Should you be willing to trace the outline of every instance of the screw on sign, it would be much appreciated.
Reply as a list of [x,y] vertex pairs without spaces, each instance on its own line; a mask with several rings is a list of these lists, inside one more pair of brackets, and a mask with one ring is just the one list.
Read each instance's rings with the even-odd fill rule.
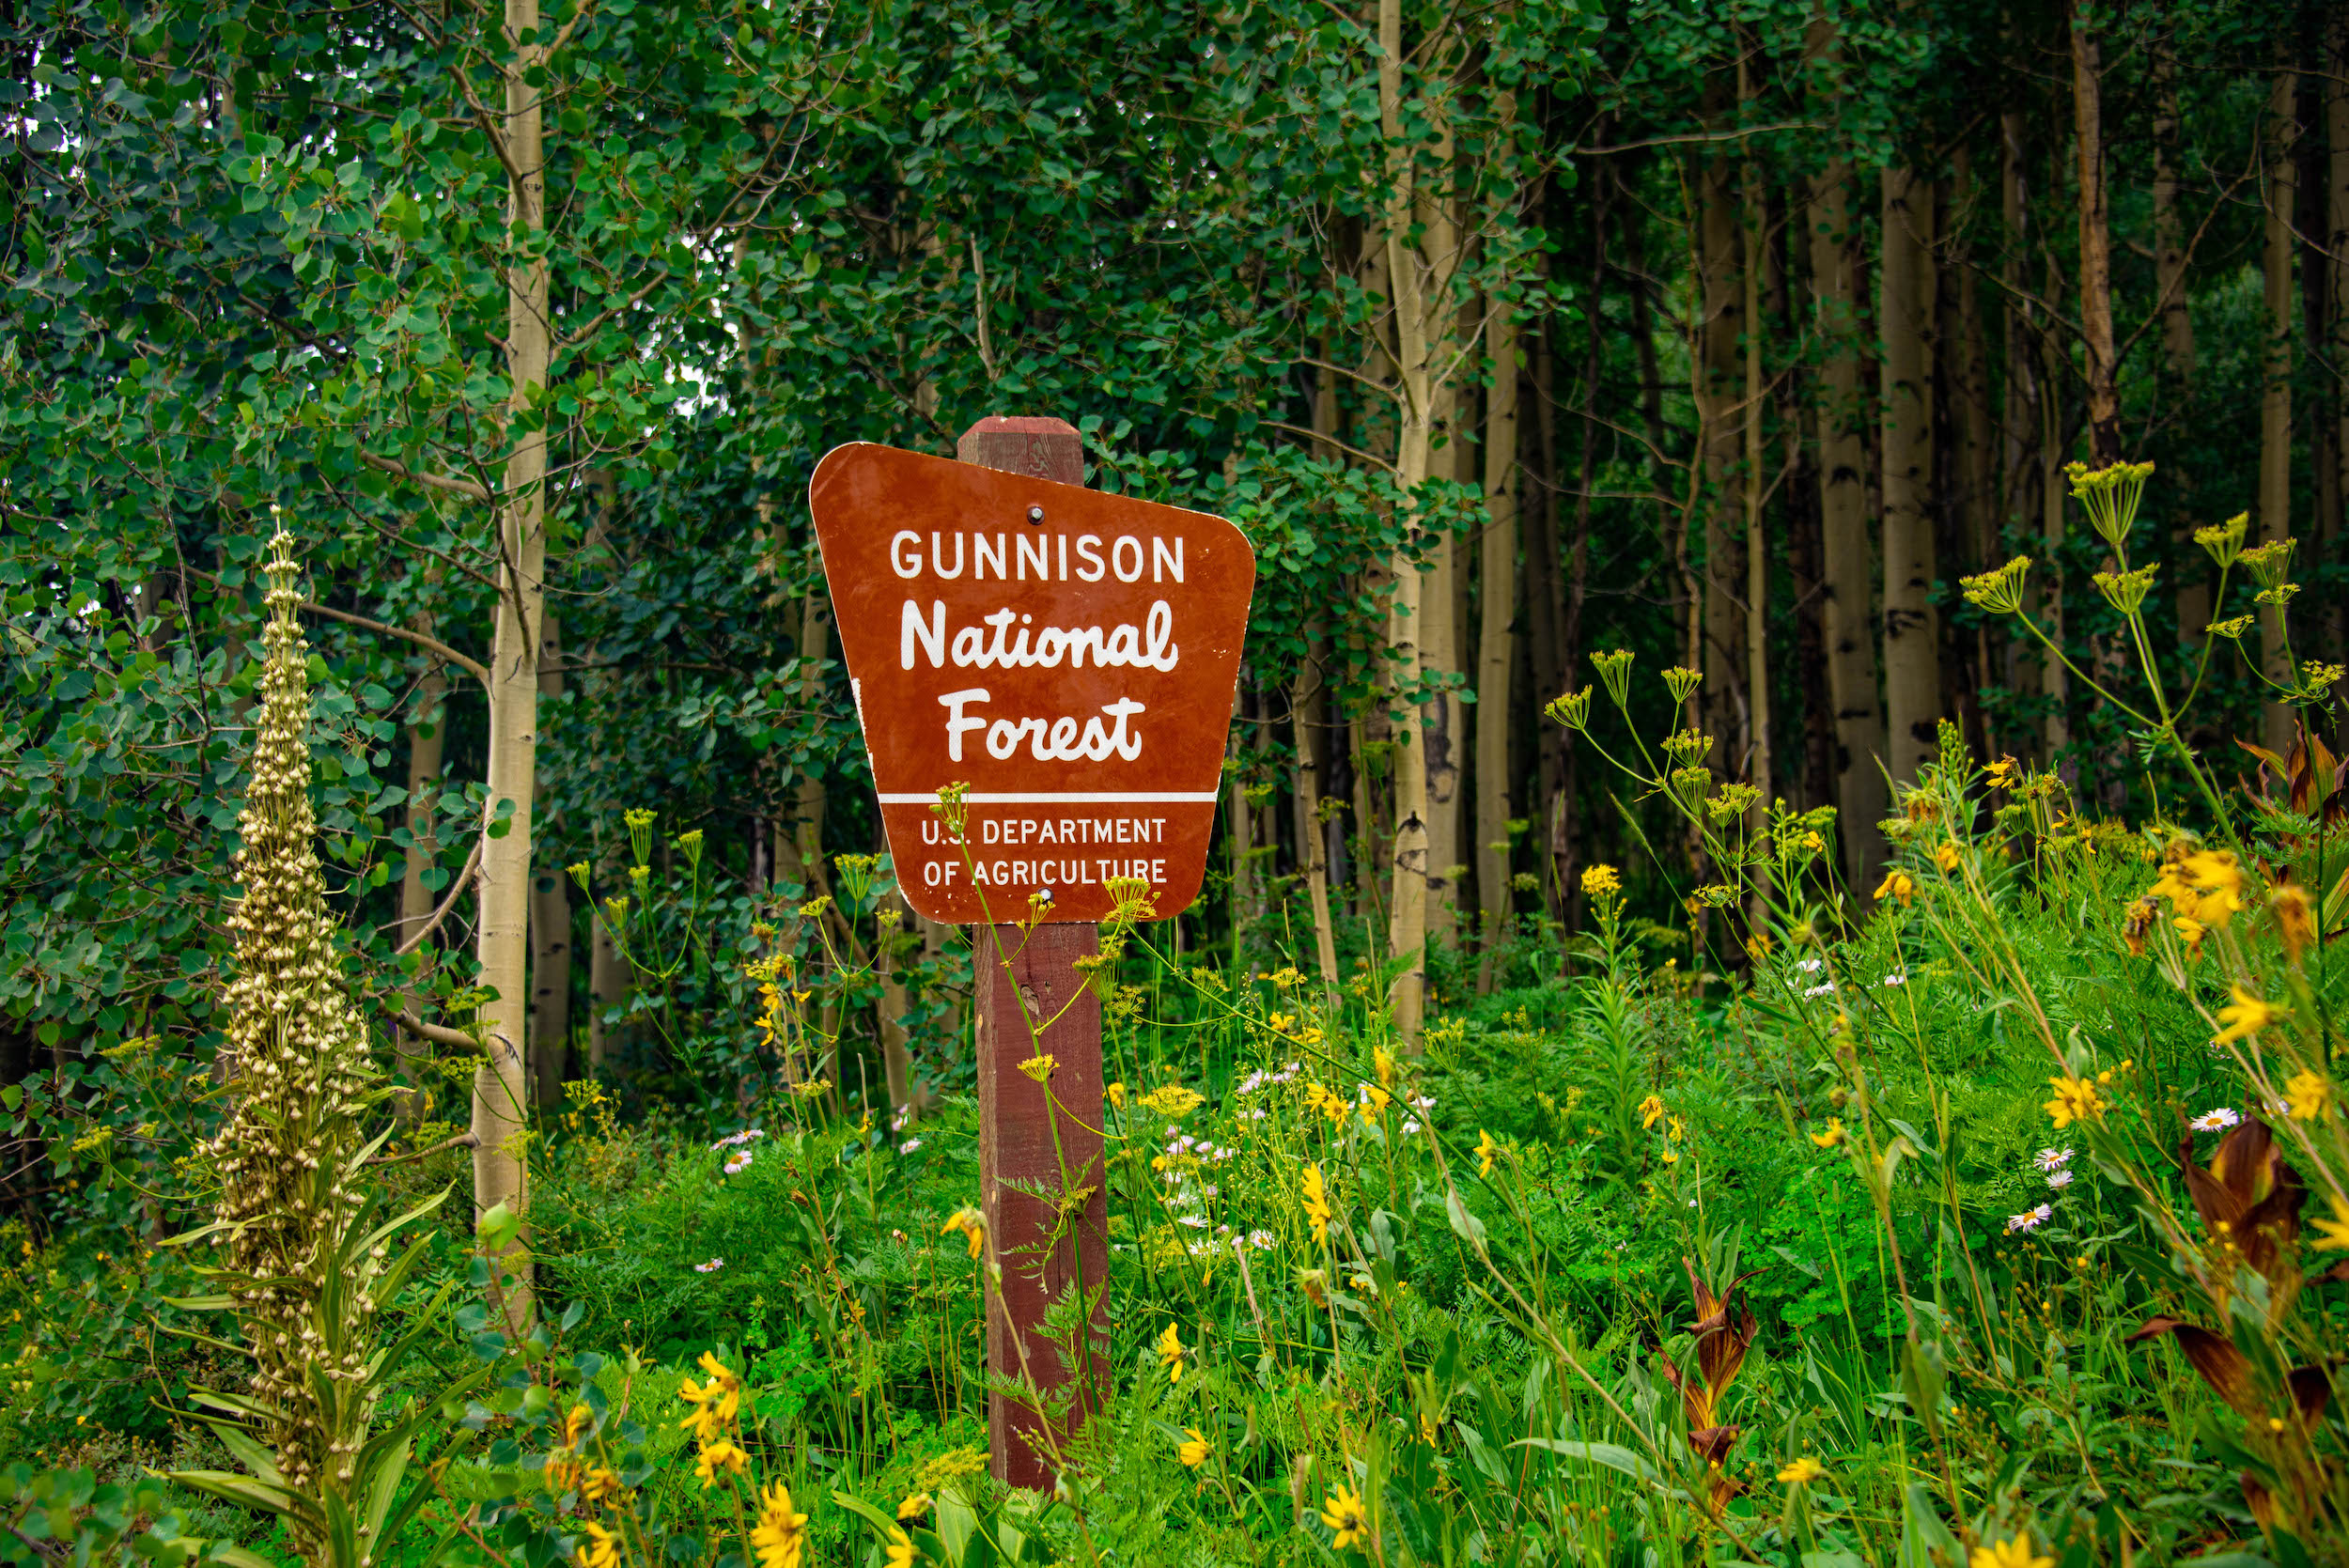
[[[972,925],[984,1199],[989,1257],[1002,1270],[988,1313],[990,1374],[1035,1390],[1038,1403],[989,1394],[994,1473],[1016,1485],[1049,1487],[1060,1444],[1097,1405],[1105,1377],[1107,1248],[1099,1004],[1077,964],[1097,953],[1097,924],[1142,886],[1155,919],[1172,918],[1196,899],[1204,877],[1255,567],[1239,530],[1213,516],[1082,489],[1081,438],[1058,419],[988,417],[962,435],[957,461],[861,442],[829,452],[810,478],[810,506],[894,862],[905,901],[927,919]],[[1093,1327],[1081,1377],[1044,1325],[1049,1307],[1074,1293]],[[960,836],[939,807],[941,789],[962,785]],[[1022,1072],[1039,1055],[1054,1065]]]

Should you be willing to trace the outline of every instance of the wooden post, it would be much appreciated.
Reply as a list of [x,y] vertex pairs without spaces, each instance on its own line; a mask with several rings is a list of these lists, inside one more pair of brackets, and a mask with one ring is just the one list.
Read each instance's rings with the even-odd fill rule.
[[[1103,1080],[1100,1005],[1074,961],[1098,953],[1097,926],[1050,923],[1026,933],[1010,924],[972,928],[978,1092],[981,1116],[982,1207],[1002,1285],[989,1297],[987,1338],[989,1373],[997,1380],[1029,1380],[1049,1396],[1078,1381],[1068,1420],[1044,1442],[1047,1413],[998,1390],[988,1396],[992,1473],[1010,1484],[1050,1491],[1055,1479],[1050,1452],[1098,1408],[1106,1382],[1107,1299],[1106,1175],[1102,1157]],[[994,417],[975,423],[958,441],[957,457],[966,462],[1073,485],[1083,483],[1081,437],[1060,419]],[[1048,1308],[1074,1285],[1091,1301],[1092,1344],[1081,1377],[1043,1326]],[[1065,1192],[1091,1188],[1070,1234],[1051,1243],[1058,1216],[1053,1203],[1005,1185],[1008,1180]],[[1058,1063],[1046,1089],[1019,1067],[1041,1051]],[[1053,1099],[1062,1107],[1055,1137]]]

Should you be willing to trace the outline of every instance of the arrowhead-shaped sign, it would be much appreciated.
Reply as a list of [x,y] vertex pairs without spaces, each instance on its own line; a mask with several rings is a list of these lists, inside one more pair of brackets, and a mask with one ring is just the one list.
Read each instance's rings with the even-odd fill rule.
[[[1236,526],[1218,517],[917,453],[858,442],[829,452],[810,478],[810,505],[898,881],[910,906],[945,924],[1011,923],[1027,917],[1031,894],[1049,891],[1051,921],[1100,922],[1112,911],[1111,877],[1146,879],[1159,919],[1177,914],[1196,898],[1204,877],[1254,572],[1252,551]],[[963,842],[956,843],[938,806],[941,788],[965,784]]]

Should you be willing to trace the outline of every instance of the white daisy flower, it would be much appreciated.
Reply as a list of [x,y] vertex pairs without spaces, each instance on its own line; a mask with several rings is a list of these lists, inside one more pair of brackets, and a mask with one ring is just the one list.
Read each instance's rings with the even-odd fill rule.
[[2044,1203],[2034,1208],[2009,1218],[2006,1226],[2008,1233],[2027,1233],[2037,1229],[2052,1217],[2052,1206]]
[[2046,1148],[2033,1157],[2033,1164],[2043,1172],[2051,1172],[2061,1169],[2069,1163],[2073,1157],[2073,1151]]
[[692,1265],[695,1271],[707,1274],[718,1271],[725,1265],[723,1257],[713,1257],[706,1262]]
[[2074,1172],[2067,1170],[2059,1170],[2047,1174],[2046,1181],[2049,1188],[2060,1190],[2071,1185],[2075,1178]]
[[2193,1130],[2207,1132],[2222,1131],[2239,1125],[2242,1119],[2240,1113],[2232,1108],[2221,1107],[2214,1109],[2192,1120],[2188,1125]]

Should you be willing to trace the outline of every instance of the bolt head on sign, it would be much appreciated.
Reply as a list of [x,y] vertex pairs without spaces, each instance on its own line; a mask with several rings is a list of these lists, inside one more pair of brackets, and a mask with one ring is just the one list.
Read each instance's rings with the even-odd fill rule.
[[[1099,923],[1112,913],[1111,877],[1147,880],[1156,919],[1174,916],[1195,900],[1203,881],[1254,574],[1252,550],[1233,523],[1211,515],[877,444],[851,443],[827,453],[810,478],[810,507],[900,888],[918,914],[946,924],[1012,923],[1026,918],[1032,894],[1050,891],[1050,921]],[[966,784],[966,845],[954,844],[936,806],[941,787]]]

